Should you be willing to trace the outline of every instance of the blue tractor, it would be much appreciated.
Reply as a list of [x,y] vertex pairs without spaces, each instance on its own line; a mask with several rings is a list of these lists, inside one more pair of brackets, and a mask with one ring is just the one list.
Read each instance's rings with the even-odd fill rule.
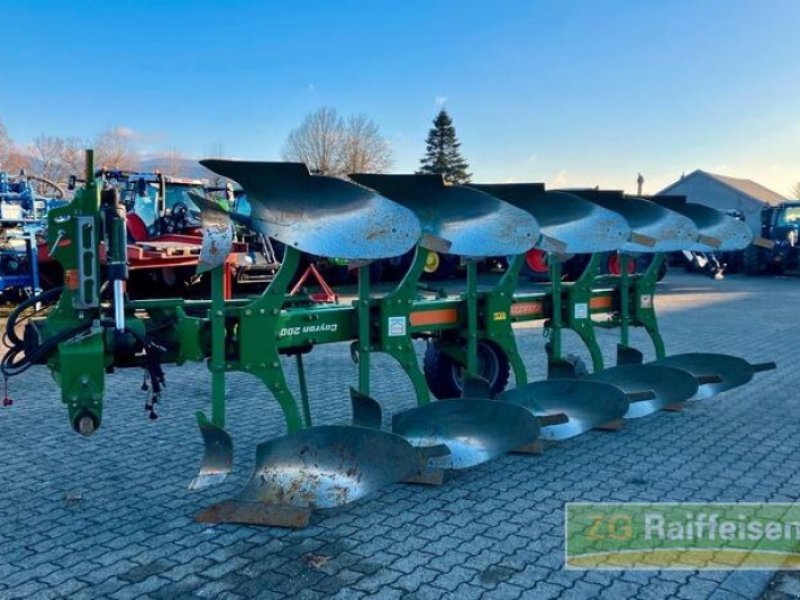
[[742,254],[742,260],[745,272],[749,275],[772,274],[782,274],[788,271],[797,272],[800,268],[800,202],[786,202],[778,205],[764,208],[761,213],[761,225],[760,236],[773,244],[770,248],[753,245],[745,249]]
[[[12,176],[5,171],[0,171],[0,299],[7,302],[15,302],[22,297],[38,293],[41,289],[39,262],[39,240],[43,238],[46,215],[51,208],[67,203],[63,189],[50,180],[21,171],[18,176]],[[42,196],[37,191],[36,183],[41,187],[52,190],[52,196]]]

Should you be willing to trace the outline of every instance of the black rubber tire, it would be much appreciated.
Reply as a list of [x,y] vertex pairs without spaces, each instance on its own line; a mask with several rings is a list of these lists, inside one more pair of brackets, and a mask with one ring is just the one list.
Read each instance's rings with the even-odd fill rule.
[[405,276],[412,264],[414,257],[414,251],[412,250],[400,257],[389,259],[384,259],[383,264],[383,280],[386,281],[398,282]]
[[760,248],[751,244],[742,252],[742,262],[745,273],[752,276],[764,274],[766,270],[766,264],[762,257],[762,253]]
[[590,255],[584,254],[574,256],[562,264],[562,275],[563,281],[574,282],[583,274],[590,259]]
[[[383,281],[383,260],[373,260],[369,265],[369,281],[370,285]],[[353,274],[355,274],[356,283],[358,283],[358,269],[352,269],[348,274],[348,283],[351,282]]]
[[[330,286],[337,286],[346,285],[352,283],[354,276],[347,265],[328,264],[320,265],[318,263],[318,267],[323,277]],[[312,278],[306,282],[310,285],[317,285],[317,282]]]
[[725,270],[725,274],[738,274],[742,269],[742,257],[743,251],[732,251],[723,253],[720,260],[726,265]]
[[372,284],[376,284],[382,282],[384,278],[384,274],[385,260],[375,260],[369,264],[370,282]]
[[[425,354],[423,368],[427,383],[431,391],[437,399],[448,399],[461,397],[462,389],[459,372],[459,365],[448,355],[440,350],[435,343],[428,343]],[[482,377],[486,378],[490,384],[491,395],[495,396],[504,390],[510,377],[510,364],[504,352],[494,343],[481,340],[478,345],[479,371]]]

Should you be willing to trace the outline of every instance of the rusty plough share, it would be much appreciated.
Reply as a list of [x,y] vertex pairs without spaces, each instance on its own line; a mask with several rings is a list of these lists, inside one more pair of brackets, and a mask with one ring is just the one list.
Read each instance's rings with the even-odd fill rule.
[[[205,236],[200,268],[210,272],[211,300],[132,300],[126,299],[125,213],[114,190],[93,179],[92,151],[88,151],[86,185],[69,205],[50,211],[48,232],[54,255],[65,270],[65,285],[48,317],[29,320],[23,338],[13,332],[18,313],[10,317],[7,334],[12,347],[1,365],[6,378],[37,364],[47,364],[58,381],[73,429],[88,436],[101,424],[105,374],[116,368],[144,367],[151,395],[147,406],[153,418],[163,383],[162,364],[206,361],[211,372],[211,412],[197,414],[205,450],[199,472],[189,487],[197,490],[224,480],[231,470],[234,444],[226,430],[225,372],[238,371],[254,374],[277,400],[286,420],[287,435],[259,444],[252,476],[238,496],[202,511],[197,520],[304,527],[313,510],[341,506],[394,482],[442,483],[446,471],[471,467],[511,451],[540,452],[539,440],[563,440],[594,428],[617,429],[625,419],[641,417],[747,383],[756,372],[775,367],[721,354],[686,354],[667,357],[657,325],[653,297],[663,252],[703,248],[741,249],[752,237],[731,218],[677,198],[637,198],[597,190],[548,191],[538,184],[447,186],[438,176],[353,174],[349,180],[312,175],[300,164],[207,160],[204,166],[242,185],[253,211],[248,217],[231,213],[208,199],[194,198],[203,209]],[[302,359],[315,345],[351,341],[351,354],[358,364],[358,383],[351,389],[353,423],[342,425],[313,425]],[[282,267],[260,298],[225,300],[223,266],[233,239],[233,220],[286,245]],[[350,260],[359,273],[358,298],[352,305],[306,305],[286,296],[303,253]],[[370,396],[370,356],[377,351],[395,358],[413,384],[416,407],[392,414],[391,431],[382,429],[382,406]],[[431,252],[456,254],[466,265],[467,277],[463,294],[419,299],[419,280]],[[548,380],[529,382],[512,324],[544,319],[548,334]],[[413,249],[416,254],[404,278],[381,297],[370,291],[369,262],[401,255]],[[545,292],[514,294],[525,253],[535,247],[549,253],[551,283]],[[590,351],[593,372],[584,373],[562,355],[561,333],[566,327],[576,332]],[[486,256],[509,256],[507,272],[490,289],[478,288],[477,261]],[[594,329],[599,326],[620,328],[617,366],[605,369]],[[561,261],[575,253],[592,253],[583,275],[572,284],[561,284]],[[629,327],[644,327],[654,344],[656,361],[643,364],[642,353],[629,345]],[[298,369],[300,398],[292,396],[279,356],[294,355]],[[603,253],[618,252],[623,266],[619,277],[596,276]],[[654,260],[643,274],[628,274],[629,256],[654,252]],[[428,341],[424,365],[418,363],[413,340]],[[107,280],[114,295],[110,302],[101,298],[101,285]],[[108,270],[100,273],[100,251],[108,252]],[[513,370],[517,387],[504,389]]]

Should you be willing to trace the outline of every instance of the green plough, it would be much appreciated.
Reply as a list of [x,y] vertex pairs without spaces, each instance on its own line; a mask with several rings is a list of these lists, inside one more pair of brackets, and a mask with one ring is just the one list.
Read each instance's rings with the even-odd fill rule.
[[[313,510],[344,505],[394,482],[441,484],[448,470],[468,468],[510,452],[540,452],[540,440],[563,440],[594,428],[617,429],[625,419],[641,417],[746,384],[756,372],[775,367],[715,353],[667,356],[657,325],[653,299],[662,252],[702,246],[743,247],[750,241],[736,225],[673,198],[660,203],[611,192],[552,192],[537,184],[448,186],[438,176],[353,174],[348,180],[312,175],[300,164],[208,160],[204,166],[242,185],[253,209],[247,218],[203,198],[204,242],[200,268],[209,272],[212,292],[209,301],[126,299],[125,213],[114,190],[93,179],[92,151],[88,151],[86,184],[70,204],[49,212],[49,243],[65,274],[63,289],[37,301],[57,301],[46,317],[29,320],[22,338],[13,330],[24,305],[9,318],[7,334],[12,348],[1,364],[6,379],[36,364],[47,364],[60,388],[72,428],[87,436],[102,424],[105,375],[118,368],[144,368],[150,392],[147,408],[154,419],[164,380],[162,364],[204,361],[212,373],[210,412],[197,415],[205,450],[192,490],[223,481],[232,468],[233,442],[226,429],[225,375],[232,370],[252,374],[272,393],[284,413],[287,435],[259,444],[252,476],[238,496],[200,512],[199,521],[255,523],[297,527],[307,524]],[[349,341],[359,377],[351,388],[353,423],[344,425],[313,424],[302,358],[317,345]],[[260,298],[224,300],[224,266],[232,241],[232,220],[286,245],[281,269]],[[314,305],[286,296],[303,253],[348,260],[358,271],[358,297],[352,304]],[[416,396],[416,407],[393,414],[390,431],[382,428],[382,405],[370,395],[372,352],[390,355],[408,376]],[[420,298],[419,281],[431,252],[455,254],[466,264],[467,278],[462,294]],[[542,320],[548,332],[548,380],[529,382],[513,324]],[[540,293],[514,293],[526,252],[535,247],[550,253],[551,284]],[[406,274],[387,294],[375,294],[369,283],[369,262],[402,255],[413,248],[415,256]],[[593,358],[590,374],[563,355],[561,334],[567,328],[576,332]],[[487,256],[509,256],[508,270],[492,288],[478,286],[477,262]],[[595,332],[597,326],[620,328],[617,366],[606,369]],[[573,284],[561,284],[560,263],[573,253],[592,253],[584,274]],[[643,364],[642,352],[630,345],[629,328],[642,326],[653,342],[657,361]],[[620,277],[596,276],[604,253],[618,252],[623,265]],[[295,356],[299,377],[299,399],[291,393],[279,357]],[[623,263],[639,253],[657,254],[646,272],[630,276]],[[428,341],[424,365],[419,363],[413,341]],[[100,253],[108,253],[107,269],[100,271]],[[505,389],[512,370],[517,387]]]

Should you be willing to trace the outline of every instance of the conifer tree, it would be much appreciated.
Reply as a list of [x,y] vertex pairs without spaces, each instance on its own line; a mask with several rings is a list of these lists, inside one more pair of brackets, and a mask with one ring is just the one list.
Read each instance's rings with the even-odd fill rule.
[[469,165],[459,151],[460,144],[451,118],[443,108],[433,121],[434,127],[430,129],[426,142],[426,154],[421,160],[421,166],[418,173],[423,174],[441,174],[447,182],[458,184],[469,182],[472,174],[468,172]]

